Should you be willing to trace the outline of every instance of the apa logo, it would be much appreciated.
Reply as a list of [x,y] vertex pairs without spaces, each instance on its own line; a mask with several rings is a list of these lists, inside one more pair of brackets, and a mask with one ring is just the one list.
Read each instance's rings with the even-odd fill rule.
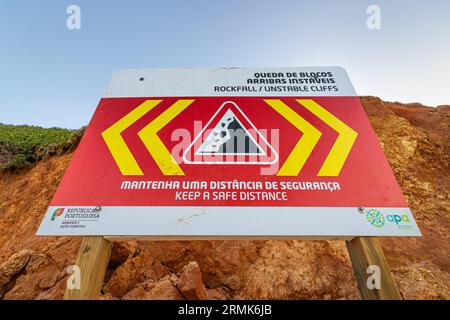
[[401,230],[412,230],[415,228],[414,227],[411,223],[409,216],[406,214],[391,214],[386,216],[387,220],[387,221],[391,223],[395,223],[397,228]]
[[387,220],[390,222],[394,222],[398,225],[401,222],[409,223],[410,221],[408,215],[404,214],[402,215],[395,214],[391,215],[387,215]]
[[378,210],[372,209],[368,209],[366,212],[366,218],[371,225],[377,228],[383,228],[386,223],[386,219],[382,213]]
[[377,228],[382,228],[388,223],[395,223],[399,229],[411,229],[414,227],[410,225],[410,217],[406,214],[391,214],[384,216],[379,210],[373,209],[367,209],[365,216],[368,222],[373,226]]
[[63,208],[57,208],[53,213],[51,217],[51,219],[53,222],[56,218],[57,217],[61,216],[63,213],[65,209]]

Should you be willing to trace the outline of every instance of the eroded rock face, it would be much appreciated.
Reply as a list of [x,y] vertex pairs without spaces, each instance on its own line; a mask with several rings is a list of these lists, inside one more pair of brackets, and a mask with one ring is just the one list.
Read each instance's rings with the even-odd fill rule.
[[[425,262],[431,272],[439,270],[448,275],[450,268],[450,247],[449,234],[450,202],[449,198],[450,182],[450,123],[450,106],[445,107],[429,108],[416,104],[407,105],[384,102],[377,98],[367,96],[362,101],[387,157],[423,235],[421,238],[382,238],[381,242],[390,267],[394,269],[394,276],[397,268],[410,268],[414,263]],[[407,286],[402,286],[404,298],[418,296],[409,294]],[[441,293],[436,292],[436,297],[441,295],[449,297],[443,290]],[[449,282],[444,280],[445,287],[449,287]],[[423,278],[423,283],[432,278]],[[438,287],[432,287],[439,291]]]
[[123,297],[124,300],[134,300],[138,299],[149,300],[182,300],[184,299],[181,293],[178,289],[174,284],[170,276],[166,276],[157,281],[150,281],[144,282],[139,284],[124,296]]
[[[346,248],[342,241],[269,241],[200,241],[124,242],[114,244],[101,295],[101,299],[277,299],[360,299]],[[423,234],[422,238],[382,238],[381,242],[396,282],[404,299],[449,299],[450,249],[449,232],[450,202],[449,197],[450,107],[429,108],[416,104],[408,105],[384,102],[374,97],[365,97],[361,100]],[[74,262],[80,243],[80,238],[35,237],[35,233],[47,206],[73,154],[67,154],[40,162],[32,169],[18,173],[0,173],[0,299],[61,299],[68,275],[65,269]]]
[[6,292],[10,291],[10,290],[14,285],[14,278],[18,276],[25,268],[30,260],[31,252],[28,250],[23,250],[13,255],[5,262],[0,265],[0,298],[2,298]]
[[450,296],[450,291],[448,285],[450,280],[448,272],[444,272],[437,268],[434,264],[423,261],[422,262],[409,265],[406,267],[401,267],[393,269],[393,273],[399,289],[405,299],[448,299]]

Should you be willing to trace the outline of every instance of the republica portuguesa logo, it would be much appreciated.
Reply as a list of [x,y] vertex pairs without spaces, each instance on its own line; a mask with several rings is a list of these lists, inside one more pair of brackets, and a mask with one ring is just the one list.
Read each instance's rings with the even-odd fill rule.
[[386,219],[382,213],[378,210],[372,209],[368,209],[365,216],[371,225],[377,228],[383,228],[386,223]]
[[66,211],[65,208],[57,208],[53,213],[51,217],[51,221],[54,221],[57,217],[61,216],[65,211],[66,213],[64,217],[64,218],[69,219],[78,219],[76,218],[85,219],[94,219],[92,218],[98,219],[100,214],[102,210],[102,206],[97,206],[93,208],[68,208]]
[[63,214],[64,210],[64,208],[57,208],[53,213],[51,217],[51,219],[53,222],[56,218],[57,217],[61,216]]

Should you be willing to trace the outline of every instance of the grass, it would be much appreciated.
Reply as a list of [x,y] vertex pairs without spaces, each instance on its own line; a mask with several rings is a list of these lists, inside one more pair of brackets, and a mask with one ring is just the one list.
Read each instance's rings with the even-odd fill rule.
[[68,151],[77,145],[85,129],[75,130],[71,130],[60,128],[44,128],[36,126],[20,125],[9,125],[0,123],[0,168],[10,170],[19,169],[33,164],[42,159],[52,155],[61,154]]

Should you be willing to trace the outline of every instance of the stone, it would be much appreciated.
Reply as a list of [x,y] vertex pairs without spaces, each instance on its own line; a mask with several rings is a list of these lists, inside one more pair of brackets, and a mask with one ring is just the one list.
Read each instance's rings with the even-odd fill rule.
[[202,281],[202,276],[199,265],[194,261],[190,262],[184,267],[180,277],[177,284],[178,288],[181,292],[184,297],[189,300],[204,300],[208,298],[205,287]]
[[4,294],[10,289],[9,286],[10,283],[13,279],[16,276],[24,270],[28,263],[30,259],[31,255],[31,250],[23,250],[19,252],[14,254],[5,262],[0,265],[0,299],[3,298]]

